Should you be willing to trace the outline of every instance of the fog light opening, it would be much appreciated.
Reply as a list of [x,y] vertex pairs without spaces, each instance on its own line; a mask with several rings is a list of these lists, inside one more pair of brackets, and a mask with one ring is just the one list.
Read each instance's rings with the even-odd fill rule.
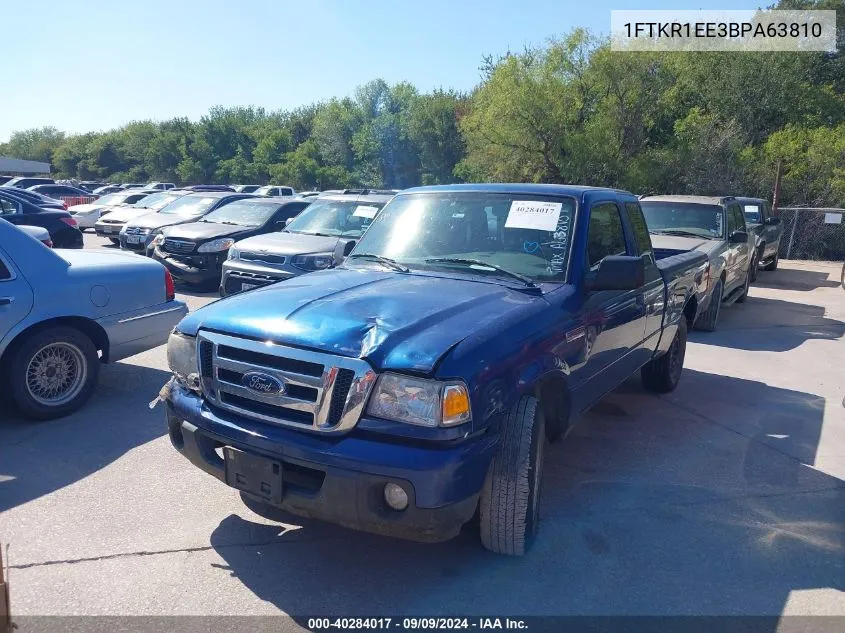
[[387,483],[384,488],[384,498],[388,506],[392,509],[398,511],[402,511],[406,509],[409,503],[408,496],[402,487],[394,483]]

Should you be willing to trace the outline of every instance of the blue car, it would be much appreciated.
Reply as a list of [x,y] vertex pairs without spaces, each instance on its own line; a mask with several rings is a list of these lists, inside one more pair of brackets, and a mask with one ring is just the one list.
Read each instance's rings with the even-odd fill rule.
[[101,363],[113,362],[165,343],[172,328],[187,312],[185,304],[175,299],[173,280],[160,264],[137,255],[83,250],[54,250],[0,218],[0,393],[9,395],[22,414],[32,419],[48,419],[68,415],[81,407],[94,392]]
[[703,253],[682,253],[656,261],[638,198],[629,193],[610,189],[555,185],[489,184],[415,188],[399,193],[379,213],[342,265],[229,297],[198,310],[181,321],[168,341],[168,358],[174,377],[162,391],[171,442],[193,464],[239,491],[249,507],[270,518],[282,510],[377,533],[429,541],[451,539],[478,511],[482,543],[491,551],[512,555],[524,554],[536,534],[545,440],[563,437],[584,410],[638,371],[647,390],[663,393],[674,389],[681,377],[688,329],[697,311],[695,289],[708,265]]

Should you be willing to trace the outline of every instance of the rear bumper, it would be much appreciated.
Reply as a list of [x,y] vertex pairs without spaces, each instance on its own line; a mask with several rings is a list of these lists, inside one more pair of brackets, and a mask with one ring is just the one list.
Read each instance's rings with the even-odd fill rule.
[[98,220],[94,225],[95,232],[98,236],[118,239],[120,231],[124,224],[115,225],[117,224],[106,224]]
[[154,306],[131,312],[114,315],[97,320],[106,332],[109,340],[109,348],[108,361],[113,362],[164,344],[173,328],[189,312],[186,304],[180,301],[173,300]]
[[54,235],[50,235],[53,242],[53,248],[72,248],[70,249],[83,248],[84,242],[82,232],[78,229],[72,228],[68,228],[60,231]]
[[[199,398],[176,387],[167,403],[167,417],[170,439],[175,448],[200,469],[226,482],[225,462],[215,449],[227,446],[281,462],[284,475],[281,502],[274,505],[293,514],[324,520],[364,531],[422,541],[442,541],[454,537],[475,512],[480,491],[496,445],[495,437],[487,435],[443,448],[386,442],[350,434],[339,439],[249,422],[211,409]],[[383,498],[384,485],[390,482],[402,486],[409,498],[408,508],[403,511],[390,510]]]

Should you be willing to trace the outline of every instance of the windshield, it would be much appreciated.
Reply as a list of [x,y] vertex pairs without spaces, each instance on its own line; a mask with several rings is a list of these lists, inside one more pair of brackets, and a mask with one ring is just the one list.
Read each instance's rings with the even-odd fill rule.
[[263,225],[273,214],[277,209],[279,205],[270,205],[252,200],[239,200],[223,206],[216,210],[204,216],[203,221],[210,222],[238,224],[244,226],[251,226],[255,227]]
[[724,209],[718,205],[678,202],[641,200],[640,202],[649,231],[653,233],[676,234],[688,233],[692,236],[697,236],[709,239],[722,238],[724,229]]
[[[565,280],[572,222],[575,211],[575,199],[551,196],[480,193],[450,193],[399,195],[386,205],[354,249],[352,256],[375,255],[388,258],[411,268],[456,269],[478,275],[506,277],[517,275],[535,280],[561,282]],[[449,262],[448,259],[473,261]]]
[[379,202],[358,202],[354,200],[344,200],[318,199],[302,212],[288,224],[287,231],[306,234],[356,238],[361,236],[384,204]]
[[113,193],[101,197],[96,200],[96,205],[110,206],[122,204],[131,194],[121,193]]
[[175,200],[160,209],[158,213],[167,214],[174,214],[183,217],[201,216],[220,199],[213,197],[206,197],[190,195],[186,195]]
[[133,206],[140,208],[147,208],[155,210],[159,210],[174,200],[180,197],[179,195],[162,192],[160,193],[150,194],[135,202]]
[[753,223],[760,223],[762,218],[760,207],[758,204],[744,204],[744,214],[746,222]]

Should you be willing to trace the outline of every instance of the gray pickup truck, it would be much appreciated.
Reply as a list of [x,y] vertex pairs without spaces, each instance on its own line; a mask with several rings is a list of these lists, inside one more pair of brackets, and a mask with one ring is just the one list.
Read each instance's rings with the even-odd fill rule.
[[115,361],[163,344],[175,324],[188,313],[186,304],[175,300],[172,276],[159,263],[136,255],[116,252],[52,249],[0,218],[0,384],[0,395],[9,395],[24,415],[38,420],[64,416],[80,408],[92,394],[97,382],[100,363]]
[[773,215],[771,207],[767,201],[759,198],[736,198],[736,202],[742,206],[748,231],[753,235],[756,242],[757,266],[751,270],[751,282],[756,280],[758,267],[768,271],[776,271],[779,260],[779,250],[783,229],[781,219]]
[[640,202],[656,253],[662,257],[693,250],[705,253],[709,261],[703,284],[698,288],[696,328],[706,331],[715,331],[722,303],[745,302],[751,280],[751,273],[756,267],[755,237],[748,232],[742,208],[735,198],[685,195],[642,196]]

